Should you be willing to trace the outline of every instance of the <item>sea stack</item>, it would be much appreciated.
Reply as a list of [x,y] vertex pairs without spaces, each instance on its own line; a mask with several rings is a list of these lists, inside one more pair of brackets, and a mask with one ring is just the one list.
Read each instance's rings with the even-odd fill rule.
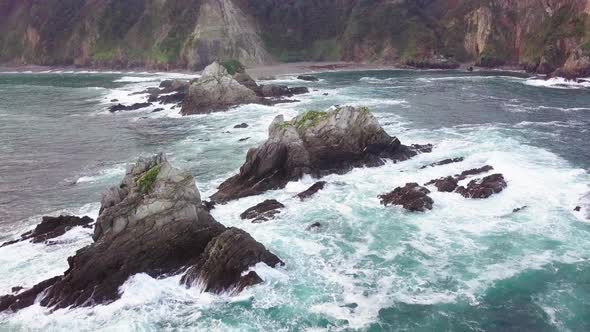
[[270,125],[268,140],[261,145],[248,151],[246,159],[238,174],[223,182],[212,197],[214,201],[223,203],[235,199],[259,194],[267,190],[283,188],[290,181],[297,180],[307,173],[317,178],[334,173],[343,174],[356,167],[373,167],[383,165],[386,159],[397,161],[407,160],[420,152],[431,152],[431,145],[403,145],[398,139],[387,134],[376,119],[366,107],[357,108],[348,106],[335,108],[325,112],[317,111],[309,111],[299,115],[290,121],[285,121],[282,115],[277,116]]
[[69,268],[63,275],[49,279],[17,295],[0,296],[0,311],[10,309],[15,311],[33,303],[32,299],[40,297],[41,305],[54,308],[86,306],[111,302],[120,297],[119,287],[131,276],[138,273],[146,273],[153,277],[183,273],[182,282],[188,286],[198,282],[206,291],[219,292],[230,290],[238,291],[263,280],[248,268],[261,262],[273,267],[284,263],[241,229],[227,228],[215,220],[203,205],[192,174],[173,167],[163,153],[146,159],[140,159],[130,167],[120,185],[112,188],[103,194],[100,211],[94,233],[94,243],[77,251],[75,255],[68,258]]

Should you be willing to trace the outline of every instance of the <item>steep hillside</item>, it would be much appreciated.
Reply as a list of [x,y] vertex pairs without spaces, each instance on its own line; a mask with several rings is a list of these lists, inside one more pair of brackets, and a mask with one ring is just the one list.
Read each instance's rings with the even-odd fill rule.
[[22,64],[67,65],[118,67],[143,66],[151,68],[201,68],[214,59],[238,59],[248,65],[270,63],[274,61],[337,60],[433,65],[441,58],[455,62],[474,62],[482,66],[512,65],[519,64],[542,73],[549,73],[562,66],[568,59],[575,61],[587,57],[590,50],[590,0],[275,0],[44,0],[0,0],[0,62],[16,65]]

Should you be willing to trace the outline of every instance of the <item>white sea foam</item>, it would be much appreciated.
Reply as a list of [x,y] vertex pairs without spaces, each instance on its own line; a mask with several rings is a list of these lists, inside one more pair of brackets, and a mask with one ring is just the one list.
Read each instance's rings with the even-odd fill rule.
[[568,80],[564,78],[559,77],[555,77],[550,79],[542,79],[538,78],[528,79],[524,81],[525,84],[530,86],[550,88],[563,89],[575,89],[590,88],[590,81],[587,79],[583,79],[578,81],[572,80]]

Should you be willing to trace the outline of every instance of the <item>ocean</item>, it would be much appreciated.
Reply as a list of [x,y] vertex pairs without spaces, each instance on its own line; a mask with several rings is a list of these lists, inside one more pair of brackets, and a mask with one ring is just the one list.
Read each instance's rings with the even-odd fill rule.
[[[434,144],[433,152],[406,161],[375,168],[358,168],[344,175],[325,176],[328,186],[307,202],[292,197],[317,181],[308,176],[281,189],[234,201],[211,211],[219,223],[244,229],[287,264],[282,268],[254,267],[265,282],[236,295],[215,295],[179,285],[179,275],[157,280],[143,274],[132,276],[121,288],[122,298],[114,303],[87,308],[51,310],[37,304],[16,313],[0,313],[0,331],[473,331],[590,331],[590,221],[574,209],[590,189],[590,84],[567,82],[556,78],[545,82],[512,72],[412,71],[408,70],[319,73],[320,82],[305,82],[288,75],[278,77],[273,83],[308,87],[311,93],[294,97],[300,102],[271,106],[245,105],[223,112],[181,118],[178,108],[152,112],[158,105],[142,110],[110,114],[107,109],[113,100],[126,104],[143,101],[146,95],[133,94],[170,78],[193,78],[189,74],[118,72],[97,72],[0,73],[0,242],[7,241],[34,227],[43,215],[76,214],[97,218],[101,192],[120,182],[128,165],[140,157],[164,151],[174,166],[192,171],[203,199],[209,197],[223,180],[236,173],[244,161],[247,150],[265,141],[272,118],[282,113],[287,120],[306,110],[323,110],[334,105],[368,106],[388,133],[406,143]],[[457,194],[433,192],[434,209],[425,213],[409,213],[397,207],[383,207],[377,196],[408,182],[422,182],[488,164],[507,179],[508,188],[486,200],[468,200]],[[76,228],[59,238],[56,245],[21,243],[0,248],[0,294],[10,293],[12,285],[29,286],[67,270],[66,258],[92,242],[90,229]],[[240,220],[240,212],[270,197],[287,206],[275,220],[259,225]],[[423,165],[453,157],[464,157],[464,162],[422,169]],[[323,224],[318,232],[305,230],[314,221]],[[240,129],[233,126],[245,122],[250,126]],[[516,214],[511,211],[524,206],[528,207]]]

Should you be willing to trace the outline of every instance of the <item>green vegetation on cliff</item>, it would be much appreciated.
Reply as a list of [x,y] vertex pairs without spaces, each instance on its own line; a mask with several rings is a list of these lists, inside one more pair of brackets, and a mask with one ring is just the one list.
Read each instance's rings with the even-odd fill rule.
[[[232,59],[245,63],[268,61],[267,52],[280,62],[315,60],[381,61],[429,65],[433,57],[461,62],[475,61],[484,66],[512,63],[538,64],[541,58],[553,65],[560,65],[573,47],[590,44],[590,26],[588,15],[582,9],[586,0],[557,0],[548,5],[538,2],[521,3],[510,0],[410,0],[389,1],[367,0],[299,0],[295,1],[273,0],[103,0],[99,1],[87,0],[0,0],[0,63],[19,63],[124,67],[143,66],[163,68],[177,67],[198,69],[213,59],[227,60]],[[229,37],[221,26],[199,26],[199,22],[216,22],[227,14],[224,9],[244,16],[244,23],[233,17],[229,29],[249,27],[242,35],[238,32]],[[264,49],[247,47],[252,43],[252,32]]]

